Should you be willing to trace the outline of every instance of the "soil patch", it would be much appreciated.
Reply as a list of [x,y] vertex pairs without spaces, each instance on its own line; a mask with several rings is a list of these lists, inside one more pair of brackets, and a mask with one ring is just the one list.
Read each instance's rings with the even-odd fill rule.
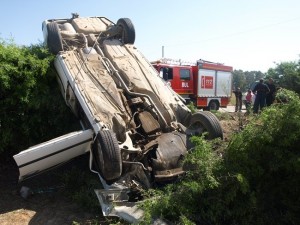
[[[50,171],[27,180],[21,183],[18,183],[18,170],[16,165],[12,159],[0,164],[0,185],[1,189],[0,202],[0,224],[3,225],[54,225],[85,224],[89,225],[94,224],[109,224],[107,218],[103,218],[100,204],[99,207],[99,211],[94,213],[89,212],[89,210],[80,206],[70,199],[61,183],[60,174],[67,170],[71,166],[75,163],[84,171],[89,172],[88,167],[83,165],[86,158],[82,157],[52,171]],[[23,187],[29,187],[34,193],[26,199],[22,198],[20,194],[20,189]]]

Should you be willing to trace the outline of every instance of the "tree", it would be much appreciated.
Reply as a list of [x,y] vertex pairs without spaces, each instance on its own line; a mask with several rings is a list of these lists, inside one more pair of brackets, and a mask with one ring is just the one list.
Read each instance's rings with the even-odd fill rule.
[[234,88],[239,87],[243,90],[241,91],[245,91],[250,88],[252,83],[253,83],[261,78],[264,78],[265,74],[260,71],[245,71],[245,72],[241,70],[234,70],[233,73],[233,80]]
[[256,80],[257,82],[260,78],[264,78],[265,74],[260,71],[246,71],[245,73],[247,85],[247,88],[251,87],[251,84],[255,82]]
[[295,91],[296,93],[300,94],[300,60],[297,62],[284,62],[280,63],[274,68],[269,69],[267,73],[267,77],[270,77],[274,79],[278,86],[291,90]]
[[246,84],[245,78],[245,75],[243,71],[241,70],[234,70],[232,74],[233,74],[233,88],[236,89],[238,87],[240,87],[244,92]]

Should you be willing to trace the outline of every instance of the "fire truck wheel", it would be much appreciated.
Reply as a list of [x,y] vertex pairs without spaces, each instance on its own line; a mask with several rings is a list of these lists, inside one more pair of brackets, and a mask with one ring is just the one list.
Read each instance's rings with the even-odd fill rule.
[[216,101],[210,101],[208,108],[209,112],[211,110],[219,110],[219,103]]
[[122,29],[122,36],[121,34],[122,42],[125,44],[134,44],[135,40],[135,29],[133,25],[133,24],[129,18],[121,18],[117,21],[117,25],[119,25]]
[[121,152],[115,134],[110,130],[102,130],[104,131],[99,131],[95,142],[93,146],[93,152],[94,156],[95,164],[98,170],[98,171],[105,181],[109,184],[113,183],[115,181],[121,176],[122,170]]
[[188,136],[196,135],[200,135],[205,132],[207,132],[206,139],[210,140],[216,138],[223,138],[223,134],[221,126],[217,118],[210,112],[198,112],[194,114],[193,114],[186,132]]
[[47,33],[48,31],[47,43],[49,50],[52,54],[57,54],[58,52],[63,50],[62,38],[60,33],[59,30],[58,25],[56,22],[52,22],[47,24]]

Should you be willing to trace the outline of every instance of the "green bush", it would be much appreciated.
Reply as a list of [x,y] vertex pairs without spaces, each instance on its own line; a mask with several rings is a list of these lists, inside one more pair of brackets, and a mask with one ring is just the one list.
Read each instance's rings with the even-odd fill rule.
[[180,224],[193,224],[193,221],[199,222],[200,219],[201,201],[202,196],[207,189],[213,189],[218,187],[219,183],[215,174],[218,169],[222,166],[220,157],[218,156],[216,151],[212,151],[213,146],[221,144],[219,139],[214,142],[208,142],[202,137],[192,137],[192,140],[196,145],[195,149],[189,154],[185,158],[184,168],[187,172],[186,176],[181,179],[180,182],[174,183],[167,186],[161,190],[151,190],[144,196],[148,196],[146,201],[141,205],[145,210],[145,224],[149,224],[151,219],[158,217],[168,221],[178,222]]
[[143,206],[146,211],[146,222],[149,218],[158,217],[180,224],[237,224],[241,225],[260,224],[300,224],[300,104],[299,96],[293,92],[281,89],[280,95],[285,101],[264,109],[260,115],[254,115],[243,131],[234,135],[226,149],[223,158],[217,156],[218,145],[208,143],[202,139],[197,139],[197,148],[186,158],[185,165],[192,169],[179,183],[171,185],[151,196]]
[[[285,90],[281,90],[277,95],[285,98],[285,103],[276,104],[271,107],[266,108],[259,117],[254,118],[244,131],[234,137],[227,149],[225,160],[228,173],[237,178],[232,185],[238,185],[239,189],[235,194],[238,194],[232,199],[232,203],[239,203],[244,202],[243,206],[243,212],[248,212],[245,218],[239,218],[247,221],[243,224],[299,224],[300,220],[300,192],[299,188],[300,182],[300,152],[299,148],[300,142],[300,103],[299,96],[293,92]],[[238,210],[235,205],[234,210]]]
[[79,126],[75,118],[65,104],[59,90],[56,80],[56,74],[51,64],[53,60],[53,56],[49,54],[47,50],[41,46],[35,45],[29,47],[21,46],[17,46],[13,43],[8,43],[0,40],[0,113],[0,153],[4,152],[10,155],[28,147],[53,138],[72,130]]

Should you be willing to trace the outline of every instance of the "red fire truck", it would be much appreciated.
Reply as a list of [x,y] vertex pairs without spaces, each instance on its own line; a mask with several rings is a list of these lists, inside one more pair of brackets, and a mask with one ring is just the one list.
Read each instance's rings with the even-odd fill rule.
[[194,63],[185,62],[178,60],[173,60],[164,58],[162,59],[151,63],[163,79],[170,84],[173,90],[179,94],[185,99],[187,104],[191,102],[196,106],[205,110],[217,110],[221,107],[227,107],[230,100],[232,89],[232,67],[221,64],[202,60],[198,60]]

